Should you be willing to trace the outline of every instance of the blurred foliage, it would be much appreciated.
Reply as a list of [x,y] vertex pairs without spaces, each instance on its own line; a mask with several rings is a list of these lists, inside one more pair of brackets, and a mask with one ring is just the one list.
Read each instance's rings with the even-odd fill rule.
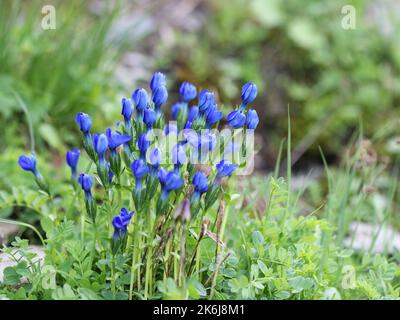
[[[0,134],[4,137],[0,141],[2,146],[11,141],[20,145],[27,142],[27,126],[21,124],[26,122],[22,112],[21,103],[26,104],[39,145],[44,141],[53,148],[61,149],[63,142],[69,142],[72,138],[68,133],[76,113],[83,109],[87,112],[95,112],[111,96],[111,88],[116,85],[110,81],[116,63],[126,45],[122,34],[120,38],[109,39],[108,33],[119,10],[118,6],[104,6],[100,15],[90,11],[87,3],[80,1],[54,1],[50,3],[41,1],[2,1],[0,15]],[[56,7],[56,30],[42,30],[41,23],[43,18],[42,7],[51,4]]]
[[[365,134],[369,136],[378,130],[391,126],[392,134],[398,131],[398,122],[400,95],[400,62],[398,34],[398,26],[386,16],[380,17],[374,16],[374,1],[361,0],[347,1],[290,0],[286,1],[272,0],[224,0],[220,1],[206,1],[206,21],[201,29],[195,32],[178,32],[174,54],[160,59],[160,64],[170,63],[176,66],[184,79],[195,79],[204,87],[214,87],[224,100],[231,101],[238,96],[237,84],[252,80],[258,84],[260,95],[255,102],[257,110],[261,112],[268,142],[264,141],[266,155],[275,155],[281,138],[286,135],[286,112],[289,105],[294,119],[292,128],[296,151],[300,155],[310,148],[313,155],[319,157],[317,146],[322,145],[325,152],[331,155],[339,155],[343,144],[361,120],[364,125]],[[356,10],[356,29],[346,31],[341,24],[344,16],[340,11],[344,5],[353,5]],[[392,32],[386,33],[381,30],[384,23],[391,24]],[[390,6],[379,3],[382,8],[390,11]],[[274,161],[273,157],[268,162],[271,167]]]

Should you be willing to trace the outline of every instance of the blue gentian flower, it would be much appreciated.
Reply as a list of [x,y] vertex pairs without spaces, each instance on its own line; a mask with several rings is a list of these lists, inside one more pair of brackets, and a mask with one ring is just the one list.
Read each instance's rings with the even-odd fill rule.
[[140,151],[140,158],[144,160],[146,159],[146,154],[147,150],[150,145],[150,141],[147,138],[145,133],[141,133],[138,140],[138,147]]
[[207,192],[208,188],[208,183],[207,176],[201,171],[197,171],[194,175],[192,179],[192,183],[194,187],[194,191],[193,196],[195,198],[199,198],[203,193]]
[[96,205],[91,192],[91,189],[93,185],[93,179],[90,175],[82,173],[78,178],[78,183],[80,184],[85,195],[85,204],[88,215],[92,220],[94,223],[96,219]]
[[182,101],[187,103],[194,99],[196,97],[197,93],[196,87],[192,84],[188,82],[183,82],[180,87],[180,94],[182,98]]
[[164,74],[160,72],[155,72],[152,77],[150,81],[150,87],[152,91],[156,91],[155,90],[157,87],[166,86],[166,78]]
[[131,125],[131,119],[133,112],[133,107],[132,103],[129,99],[125,98],[123,98],[121,102],[122,104],[122,110],[121,114],[123,115],[125,123],[125,127],[128,132],[130,131]]
[[246,118],[242,111],[239,109],[240,110],[235,110],[229,113],[227,117],[227,120],[230,126],[236,129],[239,128],[243,127],[243,126],[245,122]]
[[77,148],[72,149],[74,150],[68,150],[66,154],[66,162],[67,164],[71,169],[72,178],[74,181],[77,175],[77,166],[79,159],[80,154],[80,150]]
[[238,168],[238,166],[233,164],[228,161],[224,160],[221,161],[221,162],[216,165],[217,172],[217,176],[215,177],[220,178],[230,176],[232,175],[234,171]]
[[80,130],[85,134],[89,133],[90,128],[91,130],[92,122],[90,116],[85,113],[81,112],[80,112],[76,115],[75,120],[75,121],[79,126]]
[[146,90],[142,88],[135,90],[132,95],[132,100],[134,101],[138,114],[141,115],[147,106],[148,102],[148,95]]
[[257,113],[256,110],[252,109],[250,109],[247,113],[246,124],[248,129],[256,129],[257,126],[259,122],[259,118]]
[[177,120],[179,113],[179,112],[182,108],[186,108],[187,107],[186,103],[180,102],[176,103],[172,106],[172,116],[174,120]]
[[158,113],[160,112],[161,108],[161,107],[167,100],[168,96],[168,92],[165,86],[158,86],[153,90],[153,94],[152,99],[155,107],[155,111]]
[[242,88],[242,92],[241,96],[242,102],[242,108],[243,108],[250,103],[254,101],[257,95],[257,87],[254,83],[250,82],[248,83],[246,83]]
[[199,108],[195,106],[189,109],[187,120],[189,122],[193,122],[197,116],[199,112]]
[[147,165],[144,160],[140,159],[135,159],[131,164],[131,169],[135,177],[135,190],[137,194],[141,191],[142,187],[142,180],[149,171],[149,169]]
[[26,171],[31,171],[34,175],[35,176],[35,180],[40,189],[44,191],[48,194],[50,195],[49,187],[48,186],[40,172],[37,170],[36,165],[36,160],[35,156],[32,154],[28,156],[24,155],[21,155],[18,160],[18,163],[21,168]]
[[206,89],[201,91],[198,98],[199,105],[198,105],[200,114],[201,113],[202,114],[208,113],[207,112],[210,108],[214,106],[215,102],[214,93]]
[[[158,148],[154,148],[150,153],[149,155],[149,159],[152,166],[152,168],[156,170],[158,169],[161,161],[160,156],[160,150]],[[155,172],[153,169],[153,174]]]
[[122,208],[119,214],[112,219],[112,224],[114,228],[113,241],[114,242],[124,239],[127,233],[127,228],[134,213],[134,211],[128,212],[127,208]]
[[158,176],[162,191],[161,198],[162,202],[165,202],[168,198],[171,191],[178,189],[183,185],[183,181],[180,176],[178,172],[174,171],[174,170],[169,172],[164,168],[160,168],[158,172]]
[[106,130],[106,134],[108,141],[108,145],[110,150],[110,154],[111,170],[119,177],[121,169],[121,160],[119,155],[116,150],[120,145],[124,145],[128,143],[131,139],[131,136],[122,134],[121,133],[112,131],[110,127]]
[[18,163],[21,168],[26,171],[30,171],[34,173],[35,176],[37,174],[36,163],[36,159],[34,155],[32,154],[28,156],[24,155],[21,155],[19,158]]
[[221,120],[223,116],[222,112],[218,110],[217,105],[214,105],[214,106],[210,108],[206,116],[206,128],[211,128],[214,123],[216,123]]
[[171,151],[172,153],[172,161],[175,167],[175,170],[179,170],[182,165],[186,162],[186,152],[184,146],[179,144],[177,144],[173,146]]
[[106,135],[104,134],[99,134],[95,139],[95,149],[98,156],[97,171],[101,181],[104,187],[107,187],[109,179],[108,178],[108,173],[107,162],[105,157],[108,146],[108,140]]
[[105,155],[108,147],[108,141],[107,136],[103,134],[100,134],[96,137],[95,142],[96,140],[95,149],[99,157],[100,162],[101,161],[105,159]]
[[130,141],[131,140],[131,136],[129,135],[122,134],[118,132],[112,131],[111,127],[106,130],[106,134],[108,141],[108,148],[109,146],[111,152],[116,150],[116,148]]
[[93,185],[93,179],[89,174],[81,173],[78,179],[78,183],[80,184],[82,188],[85,192],[90,193]]
[[147,130],[153,129],[152,128],[154,123],[157,119],[157,114],[154,110],[150,108],[146,108],[144,111],[144,116],[143,120],[146,125]]

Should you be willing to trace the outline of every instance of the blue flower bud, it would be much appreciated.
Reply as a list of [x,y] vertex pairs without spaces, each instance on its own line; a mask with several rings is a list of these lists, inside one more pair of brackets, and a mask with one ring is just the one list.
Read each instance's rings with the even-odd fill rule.
[[102,134],[101,134],[97,136],[96,139],[95,149],[98,155],[100,160],[104,159],[105,158],[105,154],[107,150],[108,146],[108,140],[106,135]]
[[150,145],[150,143],[146,136],[147,135],[143,133],[141,134],[140,135],[138,141],[138,147],[140,151],[140,155],[141,159],[145,159],[146,158],[146,154],[147,150]]
[[255,100],[255,99],[257,95],[257,87],[254,83],[250,82],[248,83],[246,83],[242,88],[242,92],[241,96],[242,102],[243,105],[247,105]]
[[164,86],[158,86],[153,90],[153,94],[152,98],[155,108],[156,111],[159,112],[162,105],[166,102],[168,97],[168,93],[166,87]]
[[141,88],[135,90],[132,95],[132,100],[134,101],[136,108],[139,113],[143,111],[147,107],[148,99],[148,95],[145,89]]
[[259,118],[257,113],[256,110],[252,109],[250,109],[247,114],[246,124],[248,129],[256,129],[257,126],[259,122]]
[[158,168],[160,164],[161,159],[160,158],[160,152],[158,148],[154,148],[150,153],[149,158],[151,164],[154,169],[158,169]]
[[175,144],[177,145],[174,145],[171,151],[172,151],[172,161],[175,166],[175,169],[179,169],[186,161],[186,152],[184,146],[179,144]]
[[243,127],[243,126],[245,122],[246,118],[242,111],[240,110],[235,110],[231,112],[230,112],[227,117],[227,120],[230,126],[236,129],[239,128]]
[[194,121],[197,116],[199,112],[199,108],[194,106],[190,108],[188,114],[187,121],[192,122]]
[[119,214],[112,219],[112,224],[114,228],[113,240],[113,244],[114,243],[119,240],[122,240],[126,235],[127,231],[127,227],[129,224],[134,213],[134,211],[128,212],[126,208],[122,208]]
[[131,164],[131,169],[135,177],[135,191],[137,195],[139,195],[142,189],[142,180],[144,177],[149,171],[149,169],[147,165],[144,160],[140,159],[136,159],[138,160],[134,160]]
[[157,114],[156,113],[153,109],[149,108],[146,108],[144,111],[144,116],[143,120],[146,125],[146,127],[149,131],[153,126],[153,125],[157,118]]
[[180,87],[180,93],[183,102],[189,102],[195,98],[197,94],[197,92],[196,87],[192,84],[188,82],[183,82]]
[[152,91],[155,91],[157,87],[166,86],[166,78],[164,74],[160,72],[155,72],[157,73],[154,73],[150,81],[150,87]]
[[160,168],[158,172],[158,176],[161,187],[164,194],[163,197],[164,198],[169,195],[170,192],[179,188],[183,185],[183,181],[180,176],[176,171],[172,171],[168,172],[165,168]]
[[186,107],[186,103],[180,102],[176,103],[172,106],[172,116],[174,120],[177,120],[179,113],[180,110]]
[[79,159],[80,153],[79,149],[75,148],[72,151],[70,150],[67,151],[66,155],[66,159],[67,165],[71,168],[72,178],[73,179],[75,179],[77,174],[77,166]]
[[115,132],[110,128],[109,127],[106,131],[107,141],[108,139],[108,145],[110,149],[110,151],[113,151],[118,147],[130,141],[132,136],[121,134],[119,132]]
[[214,95],[214,93],[208,90],[202,90],[199,95],[198,99],[199,103],[199,111],[201,114],[205,114],[210,108],[214,106],[215,102]]
[[28,156],[25,155],[21,155],[19,158],[18,163],[21,168],[26,171],[30,171],[34,173],[36,176],[37,171],[36,166],[36,159],[34,155],[33,154]]
[[89,193],[91,190],[93,183],[93,178],[88,174],[83,174],[85,173],[81,174],[80,175],[78,178],[78,182],[81,186],[84,191]]
[[149,169],[145,162],[141,159],[135,159],[131,164],[131,169],[136,179],[141,179],[148,173]]
[[237,165],[232,164],[229,162],[225,160],[222,160],[221,162],[216,165],[217,173],[217,178],[223,178],[221,177],[231,176],[232,174],[238,167]]
[[126,98],[123,98],[121,102],[122,104],[122,111],[121,113],[124,117],[125,121],[126,121],[130,120],[133,113],[133,106],[130,100]]
[[207,192],[208,188],[208,183],[207,176],[201,171],[197,171],[194,175],[192,179],[193,187],[194,185],[194,191],[199,193],[200,195],[203,193]]
[[221,120],[223,116],[222,112],[218,110],[217,105],[214,105],[214,106],[210,108],[206,116],[206,126],[207,128],[211,128],[214,123],[216,123]]
[[80,111],[77,115],[76,114],[75,121],[79,126],[80,130],[85,134],[87,134],[91,128],[92,124],[92,120],[91,120],[90,116],[85,113],[81,112]]

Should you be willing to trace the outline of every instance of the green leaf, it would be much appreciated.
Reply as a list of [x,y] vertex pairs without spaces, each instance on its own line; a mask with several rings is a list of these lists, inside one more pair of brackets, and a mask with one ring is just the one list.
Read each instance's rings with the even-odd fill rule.
[[4,283],[7,285],[16,285],[19,283],[22,276],[16,271],[15,267],[6,267],[4,270]]
[[252,234],[252,241],[255,246],[259,245],[260,244],[264,244],[264,238],[260,231],[254,231]]

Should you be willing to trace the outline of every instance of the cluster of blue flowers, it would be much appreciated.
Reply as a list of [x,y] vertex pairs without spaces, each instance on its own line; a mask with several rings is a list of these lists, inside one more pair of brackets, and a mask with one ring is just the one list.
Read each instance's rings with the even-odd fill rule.
[[[136,212],[140,213],[149,208],[149,204],[156,198],[156,214],[165,213],[169,207],[172,192],[175,194],[174,202],[182,195],[186,204],[190,200],[192,219],[201,209],[205,211],[213,205],[220,195],[222,178],[231,176],[238,167],[225,159],[216,164],[215,173],[208,176],[204,172],[189,164],[185,166],[187,151],[186,145],[193,145],[200,149],[203,144],[212,149],[215,145],[215,138],[210,134],[200,134],[201,130],[208,130],[219,123],[224,116],[216,103],[214,93],[209,90],[203,90],[197,95],[197,88],[189,82],[183,82],[179,88],[180,100],[172,106],[172,116],[177,124],[166,124],[163,109],[168,97],[165,75],[157,71],[150,80],[151,98],[144,88],[135,89],[130,99],[125,97],[121,100],[124,122],[115,129],[109,128],[103,133],[91,133],[92,121],[90,116],[82,112],[76,115],[75,121],[83,135],[83,146],[89,157],[96,166],[96,172],[105,190],[109,191],[115,183],[119,183],[123,172],[129,171],[135,182],[132,192]],[[259,120],[257,113],[254,109],[246,110],[247,106],[257,97],[257,86],[251,82],[243,85],[240,106],[226,116],[227,124],[234,129],[243,128],[247,130],[253,130],[257,127]],[[88,215],[92,221],[96,221],[96,202],[92,196],[93,178],[87,173],[82,173],[78,176],[79,149],[74,148],[66,153],[66,162],[71,170],[71,178],[74,183],[78,182],[84,192],[85,202]],[[172,133],[176,135],[182,131],[191,129],[172,149],[172,166],[161,167],[160,150],[152,145],[152,141],[148,140],[148,133],[155,128],[163,130],[167,136]],[[113,237],[114,242],[125,237],[128,225],[133,213],[122,208],[121,212],[113,218],[112,223],[115,230]],[[19,163],[22,168],[33,172],[40,188],[49,191],[42,176],[36,168],[36,160],[34,156],[20,156]],[[200,203],[205,193],[204,205]],[[192,103],[197,96],[197,105]]]

